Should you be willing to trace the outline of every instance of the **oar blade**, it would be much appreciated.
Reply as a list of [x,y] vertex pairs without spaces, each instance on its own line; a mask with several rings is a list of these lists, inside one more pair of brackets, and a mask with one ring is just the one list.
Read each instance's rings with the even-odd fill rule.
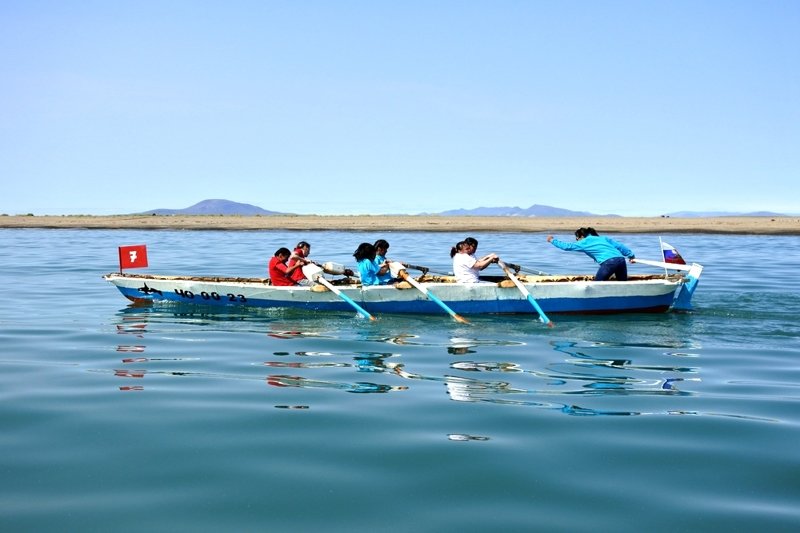
[[456,313],[440,299],[428,290],[421,287],[419,287],[432,301],[438,305],[448,313],[453,318],[457,321],[466,324],[470,322],[460,315]]
[[498,261],[498,265],[503,269],[506,274],[518,288],[522,294],[534,308],[539,315],[539,319],[549,327],[553,328],[553,323],[546,315],[537,302],[518,278],[514,275],[503,261]]
[[469,321],[456,313],[448,306],[436,296],[409,275],[403,268],[397,271],[397,277],[398,277],[406,281],[420,291],[429,299],[435,303],[449,314],[455,320],[460,323],[468,324]]
[[316,281],[324,285],[328,288],[344,301],[350,305],[362,316],[372,321],[376,321],[376,318],[360,306],[353,300],[324,278],[318,275]]

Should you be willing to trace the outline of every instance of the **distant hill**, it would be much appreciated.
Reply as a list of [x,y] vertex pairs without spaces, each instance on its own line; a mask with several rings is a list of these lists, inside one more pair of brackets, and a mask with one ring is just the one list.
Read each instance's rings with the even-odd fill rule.
[[617,215],[597,215],[593,213],[579,211],[575,211],[549,206],[535,204],[525,209],[518,207],[480,207],[472,209],[459,209],[444,211],[436,214],[444,216],[507,216],[530,217],[572,217],[595,216],[619,216]]
[[244,216],[267,215],[273,215],[284,214],[279,212],[266,210],[250,204],[240,203],[227,200],[217,199],[208,199],[183,209],[155,209],[146,211],[139,214],[154,215],[237,215]]
[[739,216],[750,217],[780,217],[787,216],[789,215],[779,213],[766,211],[746,212],[734,212],[712,211],[705,212],[687,211],[676,212],[668,213],[662,216],[681,218],[694,218]]

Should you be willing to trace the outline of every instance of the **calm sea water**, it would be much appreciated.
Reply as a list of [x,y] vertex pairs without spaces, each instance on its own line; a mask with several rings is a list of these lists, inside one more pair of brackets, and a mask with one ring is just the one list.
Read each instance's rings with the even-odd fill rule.
[[[553,317],[557,327],[548,330],[532,316],[475,317],[465,326],[446,316],[382,316],[373,324],[352,313],[318,315],[296,311],[220,310],[189,306],[133,307],[100,275],[117,270],[117,245],[147,243],[151,273],[261,276],[275,248],[310,240],[313,258],[350,264],[357,243],[385,236],[391,243],[390,257],[449,271],[449,247],[466,235],[446,233],[0,230],[0,531],[286,531],[307,530],[466,531],[796,531],[800,526],[800,296],[797,284],[799,237],[661,235],[687,259],[706,265],[690,314]],[[548,272],[594,272],[587,257],[557,250],[545,242],[545,234],[477,234],[481,252],[497,251],[506,260]],[[657,235],[616,235],[642,258],[659,259]]]

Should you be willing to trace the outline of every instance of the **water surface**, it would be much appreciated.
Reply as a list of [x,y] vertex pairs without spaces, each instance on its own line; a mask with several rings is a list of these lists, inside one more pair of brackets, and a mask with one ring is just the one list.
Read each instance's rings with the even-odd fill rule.
[[[800,294],[794,283],[800,252],[799,237],[662,235],[688,259],[706,265],[690,314],[552,317],[557,327],[548,330],[532,316],[479,316],[462,325],[446,316],[385,315],[371,323],[354,314],[171,306],[133,307],[100,275],[117,270],[117,245],[147,243],[151,273],[262,276],[274,250],[302,239],[312,242],[312,258],[350,264],[357,243],[383,237],[391,242],[390,257],[448,272],[450,247],[465,234],[224,231],[0,230],[3,259],[0,269],[0,531],[169,531],[338,530],[441,531],[532,530],[705,531],[796,530],[800,520],[799,398],[800,394]],[[495,251],[507,260],[547,272],[593,273],[589,258],[548,246],[544,234],[477,234],[481,252]],[[658,237],[650,235],[615,235],[643,258],[658,259]]]

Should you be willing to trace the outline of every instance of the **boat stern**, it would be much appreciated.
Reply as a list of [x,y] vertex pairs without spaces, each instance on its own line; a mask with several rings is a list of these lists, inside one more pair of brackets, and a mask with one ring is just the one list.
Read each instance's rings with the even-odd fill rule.
[[703,267],[697,263],[693,263],[689,269],[684,283],[681,287],[672,306],[673,310],[682,311],[687,311],[692,309],[691,300],[698,283]]

